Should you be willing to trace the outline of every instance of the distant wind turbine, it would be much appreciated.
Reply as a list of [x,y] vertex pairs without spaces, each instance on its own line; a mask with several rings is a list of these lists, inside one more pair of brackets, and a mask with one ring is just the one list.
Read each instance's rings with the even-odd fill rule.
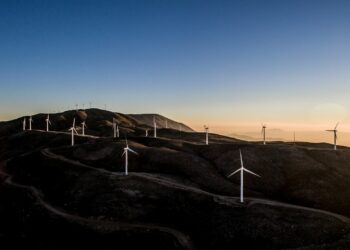
[[332,132],[334,133],[334,150],[337,150],[337,126],[339,125],[339,121],[334,128],[333,130],[327,130],[325,131]]
[[26,118],[24,116],[23,123],[23,131],[27,130],[26,129]]
[[73,120],[73,124],[71,128],[68,130],[71,131],[71,145],[74,146],[74,133],[78,135],[78,133],[75,128],[75,117]]
[[133,150],[129,148],[127,139],[125,140],[126,142],[126,147],[124,149],[124,153],[123,151],[122,158],[125,154],[125,175],[128,175],[128,154],[129,150],[130,152],[135,154],[137,155],[138,153]]
[[50,131],[49,130],[49,125],[51,125],[50,118],[49,119],[49,114],[47,114],[47,118],[45,119],[46,123],[46,132]]
[[154,131],[154,138],[157,138],[157,125],[156,120],[154,115],[153,117]]
[[145,129],[145,137],[148,137],[148,129]]
[[253,175],[258,176],[256,177],[261,177],[253,172],[245,168],[244,168],[242,156],[241,150],[239,150],[240,154],[240,156],[241,168],[233,172],[227,176],[229,178],[235,174],[239,172],[240,172],[240,177],[241,181],[240,186],[240,202],[243,203],[244,201],[243,192],[244,180],[243,173],[244,171]]
[[82,136],[85,136],[85,128],[87,128],[86,122],[84,120],[81,124],[82,128]]
[[206,145],[210,144],[209,143],[209,139],[208,141],[209,137],[208,139],[208,133],[209,127],[205,125],[204,124],[204,128],[206,133]]
[[264,124],[262,124],[262,128],[261,132],[263,137],[263,144],[266,145],[266,125]]
[[33,120],[31,115],[29,118],[29,129],[31,132],[32,128],[32,124]]
[[119,125],[118,127],[117,123],[113,117],[113,136],[114,138],[118,137],[119,139]]

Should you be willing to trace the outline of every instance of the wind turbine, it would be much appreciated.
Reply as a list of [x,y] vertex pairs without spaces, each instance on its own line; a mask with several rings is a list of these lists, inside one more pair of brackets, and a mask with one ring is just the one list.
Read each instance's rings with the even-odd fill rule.
[[332,132],[334,133],[334,150],[338,149],[337,148],[337,127],[339,123],[339,121],[334,128],[333,130],[327,130],[325,131]]
[[46,123],[46,132],[50,131],[49,130],[49,125],[51,125],[50,119],[49,118],[49,114],[47,114],[47,118],[45,119]]
[[156,120],[154,115],[153,117],[154,131],[154,138],[157,138],[157,125]]
[[148,137],[148,129],[145,129],[145,137]]
[[125,142],[126,140],[126,147],[124,149],[124,153],[123,151],[122,158],[125,154],[125,175],[128,175],[128,154],[129,150],[130,152],[135,154],[137,155],[138,153],[133,150],[129,148],[128,143],[126,138]]
[[261,132],[263,136],[263,144],[266,145],[266,125],[264,124],[262,124],[262,128]]
[[228,175],[227,178],[229,178],[235,174],[239,172],[240,172],[240,177],[241,181],[240,186],[240,202],[243,203],[244,201],[243,192],[243,188],[244,182],[243,173],[244,171],[253,175],[258,176],[256,177],[261,177],[253,172],[245,168],[244,168],[242,156],[241,150],[239,150],[240,154],[241,168],[240,168],[237,170]]
[[205,125],[204,124],[204,128],[206,133],[206,145],[210,144],[209,143],[208,137],[208,133],[209,127]]
[[78,135],[78,133],[75,128],[75,117],[73,120],[73,124],[71,128],[68,130],[71,131],[71,145],[74,146],[74,133]]
[[31,115],[29,118],[29,129],[31,132],[32,128],[32,122],[33,120]]
[[27,130],[26,129],[26,118],[24,116],[23,123],[23,131]]
[[119,139],[119,127],[116,122],[114,118],[113,119],[113,136],[114,138],[118,137]]
[[86,123],[84,120],[81,124],[82,128],[82,136],[85,136],[85,128],[87,128]]

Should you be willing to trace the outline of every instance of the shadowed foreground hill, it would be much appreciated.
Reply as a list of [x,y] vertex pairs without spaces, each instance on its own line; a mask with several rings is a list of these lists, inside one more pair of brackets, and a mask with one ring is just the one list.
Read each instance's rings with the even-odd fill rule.
[[[203,133],[182,132],[171,129],[159,129],[159,139],[138,135],[139,122],[125,118],[124,127],[130,129],[128,138],[129,146],[139,154],[129,154],[129,176],[124,175],[124,159],[121,155],[126,142],[122,139],[107,137],[77,137],[75,147],[69,146],[70,135],[65,133],[34,131],[16,131],[7,124],[0,126],[0,131],[11,131],[0,137],[0,222],[0,241],[11,249],[30,247],[37,249],[113,249],[117,248],[184,249],[283,249],[301,248],[306,249],[348,249],[350,245],[350,192],[349,149],[344,147],[337,151],[329,150],[332,145],[305,144],[291,145],[279,143],[272,143],[265,146],[210,134],[211,145],[205,146]],[[245,204],[239,203],[239,175],[228,179],[227,175],[240,167],[238,149],[242,150],[245,166],[263,177],[259,178],[245,174]],[[108,113],[96,111],[95,117],[102,117],[95,121],[91,120],[93,131]]]

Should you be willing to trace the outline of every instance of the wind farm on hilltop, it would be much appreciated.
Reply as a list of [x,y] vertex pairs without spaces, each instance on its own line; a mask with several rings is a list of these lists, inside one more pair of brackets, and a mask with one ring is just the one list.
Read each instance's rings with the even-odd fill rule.
[[350,250],[350,49],[350,1],[338,0],[266,0],[136,1],[102,0],[17,1],[0,1],[1,47],[0,78],[0,250],[113,250],[117,249],[174,250]]
[[[30,230],[39,235],[45,233],[44,223],[49,223],[55,228],[43,244],[50,244],[56,237],[54,232],[66,231],[62,237],[68,237],[70,230],[75,230],[74,235],[86,235],[90,227],[82,226],[81,222],[100,227],[93,234],[96,240],[82,243],[76,237],[72,243],[84,246],[110,244],[115,241],[130,242],[132,247],[151,246],[161,250],[164,245],[169,249],[210,249],[217,246],[221,249],[230,249],[233,243],[244,237],[255,240],[243,243],[249,247],[264,249],[279,248],[293,248],[309,245],[317,247],[326,246],[344,247],[350,243],[346,238],[350,231],[350,190],[345,188],[350,182],[350,150],[345,146],[336,147],[337,124],[333,130],[335,140],[334,145],[303,142],[299,140],[293,143],[267,140],[268,130],[266,125],[262,125],[261,141],[246,141],[211,133],[208,126],[204,124],[204,132],[197,132],[184,124],[156,114],[136,114],[130,115],[93,108],[66,111],[61,113],[38,114],[0,123],[0,136],[3,147],[0,152],[2,165],[2,192],[0,206],[9,218],[15,218],[19,213],[32,214],[30,219],[36,221],[35,227]],[[22,228],[22,235],[30,232],[21,223],[31,223],[26,219],[17,222],[10,219],[10,223]],[[25,244],[33,244],[41,239],[31,236]],[[281,238],[270,240],[282,231],[287,234]],[[212,230],[216,230],[215,234],[202,238]],[[104,239],[113,235],[114,239],[101,243]],[[16,201],[9,206],[9,198]],[[68,229],[67,223],[73,225],[73,229]],[[41,205],[32,207],[37,200]],[[7,232],[9,238],[17,237]],[[21,201],[22,206],[14,205]],[[208,216],[216,219],[206,220]],[[152,136],[147,135],[152,130]]]

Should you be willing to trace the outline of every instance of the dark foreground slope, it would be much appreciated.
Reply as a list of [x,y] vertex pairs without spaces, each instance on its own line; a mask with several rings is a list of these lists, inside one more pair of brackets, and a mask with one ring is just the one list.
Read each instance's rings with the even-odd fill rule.
[[[203,134],[182,132],[169,129],[159,130],[160,138],[147,138],[130,131],[128,138],[130,147],[139,153],[129,155],[129,176],[124,176],[124,160],[121,156],[125,144],[124,140],[105,137],[77,137],[77,146],[69,146],[70,134],[36,131],[14,132],[0,137],[1,172],[0,179],[0,239],[5,250],[27,247],[38,249],[147,249],[289,249],[297,248],[310,249],[348,249],[350,245],[350,219],[349,169],[350,155],[346,147],[336,152],[328,149],[328,145],[317,145],[313,144],[293,145],[274,143],[265,146],[213,135],[209,135],[213,142],[208,146],[203,144]],[[240,166],[238,149],[242,150],[245,166],[263,177],[245,175],[245,193],[247,197],[244,204],[239,203],[239,178],[235,176],[229,179],[225,176]]]

